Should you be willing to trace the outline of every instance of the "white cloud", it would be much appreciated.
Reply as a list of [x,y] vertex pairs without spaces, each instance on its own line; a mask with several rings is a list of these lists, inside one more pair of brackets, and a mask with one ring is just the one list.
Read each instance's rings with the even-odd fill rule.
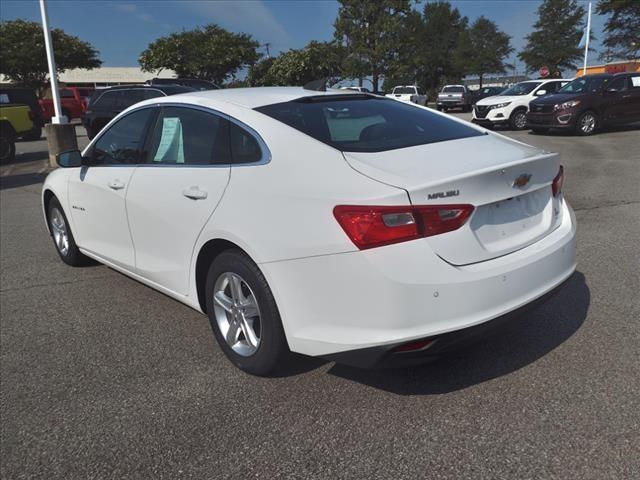
[[283,27],[276,19],[263,2],[259,0],[246,0],[238,1],[221,0],[212,2],[196,1],[181,2],[180,5],[188,8],[197,14],[203,17],[203,22],[208,21],[218,24],[223,27],[237,32],[248,33],[255,37],[258,41],[271,43],[277,49],[288,49],[291,42],[291,38]]
[[143,12],[138,9],[137,5],[130,3],[117,3],[113,5],[115,9],[125,13],[132,14],[138,19],[148,23],[155,23],[155,18],[150,14]]
[[137,11],[137,7],[135,4],[127,3],[115,3],[114,8],[123,12],[132,13],[136,11]]

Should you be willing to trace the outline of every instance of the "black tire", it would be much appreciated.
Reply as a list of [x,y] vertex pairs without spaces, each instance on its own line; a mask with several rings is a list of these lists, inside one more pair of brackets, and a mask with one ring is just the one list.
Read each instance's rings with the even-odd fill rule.
[[[53,197],[49,202],[47,209],[47,219],[54,245],[62,261],[68,265],[77,267],[86,265],[90,263],[90,259],[81,253],[72,234],[68,220],[57,198]],[[67,248],[65,251],[57,241],[56,234],[61,225],[57,223],[59,219],[62,219],[67,241]]]
[[522,109],[518,109],[511,113],[509,120],[509,124],[511,129],[517,131],[526,129],[526,110]]
[[549,128],[531,128],[534,134],[546,134],[549,132]]
[[[208,271],[205,289],[207,310],[213,332],[219,345],[229,360],[240,369],[250,374],[261,376],[267,375],[281,368],[287,360],[290,353],[275,300],[264,276],[255,263],[241,250],[233,249],[221,253],[212,263]],[[230,273],[239,276],[244,283],[243,287],[247,287],[251,290],[244,289],[243,293],[246,299],[252,294],[258,305],[259,315],[253,319],[253,328],[256,329],[256,321],[259,325],[259,343],[256,350],[248,355],[242,355],[235,351],[225,338],[220,328],[217,315],[224,315],[223,320],[229,318],[221,306],[214,303],[214,296],[217,282]],[[242,332],[238,338],[245,338]],[[218,312],[214,309],[218,305]]]
[[65,109],[62,109],[62,115],[66,117],[69,122],[71,122],[72,119],[69,110]]
[[600,126],[600,122],[598,116],[595,112],[589,110],[582,113],[577,119],[575,126],[575,133],[580,136],[588,136],[592,135],[597,132]]
[[442,111],[446,113],[447,113],[449,109],[446,107],[442,107]]
[[10,134],[4,134],[0,135],[0,163],[10,162],[15,159],[15,141],[14,137]]
[[42,136],[42,128],[43,127],[39,126],[38,127],[34,127],[30,132],[22,136],[23,139],[27,141],[34,141],[39,140]]
[[437,110],[440,111],[442,111],[442,107],[441,106],[437,106]]

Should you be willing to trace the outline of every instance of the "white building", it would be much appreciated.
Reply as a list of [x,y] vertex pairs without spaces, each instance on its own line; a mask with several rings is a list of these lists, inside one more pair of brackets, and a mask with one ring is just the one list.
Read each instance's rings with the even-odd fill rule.
[[[158,73],[143,72],[139,67],[103,67],[90,70],[82,69],[72,69],[60,74],[58,78],[61,85],[72,86],[84,86],[97,87],[122,84],[142,84],[147,80],[154,78],[176,78],[175,72],[171,70],[163,70]],[[7,79],[2,75],[0,78],[0,84],[9,83]]]

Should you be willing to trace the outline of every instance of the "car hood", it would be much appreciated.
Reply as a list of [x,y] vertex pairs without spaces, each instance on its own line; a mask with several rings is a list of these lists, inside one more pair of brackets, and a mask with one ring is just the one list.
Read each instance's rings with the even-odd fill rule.
[[491,96],[483,98],[476,103],[477,105],[486,106],[522,100],[529,97],[525,95],[517,96],[519,95],[513,96],[493,95],[495,96]]
[[548,95],[534,100],[531,102],[540,105],[555,104],[577,99],[580,99],[589,95],[590,94],[570,93],[564,93],[560,94],[556,94]]

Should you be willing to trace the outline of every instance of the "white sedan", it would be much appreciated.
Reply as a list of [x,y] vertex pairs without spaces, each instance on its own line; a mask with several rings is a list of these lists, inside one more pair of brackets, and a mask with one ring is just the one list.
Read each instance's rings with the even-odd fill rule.
[[426,108],[365,94],[346,91],[318,92],[293,86],[194,92],[137,103],[113,119],[83,151],[64,152],[57,157],[60,167],[48,176],[41,191],[45,218],[61,260],[70,265],[81,265],[89,256],[208,315],[215,335],[224,353],[237,367],[254,374],[265,375],[284,363],[291,351],[362,366],[416,362],[444,352],[459,339],[520,312],[555,291],[575,270],[575,218],[562,193],[563,173],[559,157]]

